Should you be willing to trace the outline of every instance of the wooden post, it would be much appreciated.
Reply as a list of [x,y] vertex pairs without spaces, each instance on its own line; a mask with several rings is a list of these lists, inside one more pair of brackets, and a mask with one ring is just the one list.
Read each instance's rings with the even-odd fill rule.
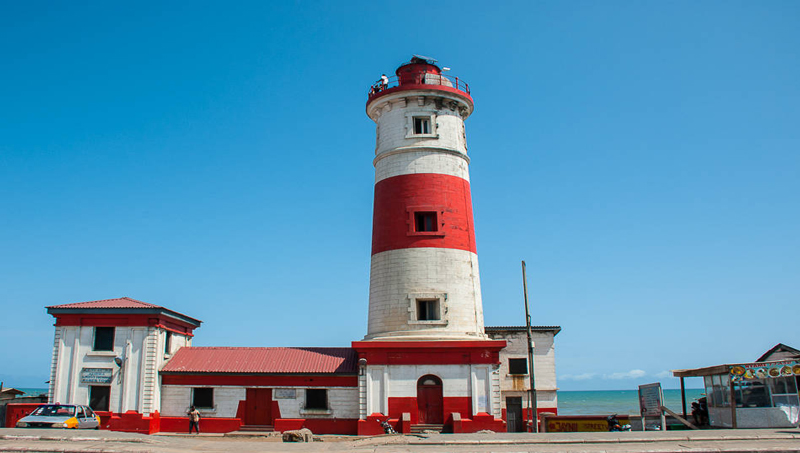
[[681,398],[682,400],[683,418],[686,419],[687,417],[687,408],[686,403],[685,386],[684,377],[680,377]]
[[524,259],[522,265],[523,281],[524,297],[526,316],[527,335],[530,387],[530,392],[529,407],[531,407],[531,432],[538,433],[538,416],[537,399],[535,386],[534,369],[534,354],[532,338],[531,318],[529,310],[527,288],[526,267]]

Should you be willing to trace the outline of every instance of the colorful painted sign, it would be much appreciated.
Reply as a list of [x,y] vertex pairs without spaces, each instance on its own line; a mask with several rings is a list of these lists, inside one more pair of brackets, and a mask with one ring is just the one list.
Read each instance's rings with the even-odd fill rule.
[[113,378],[113,370],[110,368],[82,368],[80,375],[81,383],[86,383],[93,384],[91,383],[107,384],[111,383]]
[[[546,432],[604,432],[609,430],[607,419],[603,416],[548,416],[546,419]],[[620,424],[630,424],[630,418],[623,416],[618,417]]]
[[800,362],[791,360],[787,361],[751,363],[731,366],[730,370],[731,380],[735,381],[761,379],[795,376],[800,376]]
[[663,395],[660,383],[654,383],[652,384],[640,385],[639,390],[640,412],[642,416],[650,416],[659,417],[662,415]]

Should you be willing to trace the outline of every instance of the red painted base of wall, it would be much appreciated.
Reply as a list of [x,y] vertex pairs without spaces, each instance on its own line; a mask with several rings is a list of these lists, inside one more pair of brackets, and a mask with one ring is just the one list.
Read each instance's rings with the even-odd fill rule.
[[358,429],[358,420],[354,419],[278,419],[274,421],[274,429],[281,432],[289,430],[294,430],[306,428],[317,434],[338,434],[353,435],[357,433]]
[[[496,419],[491,415],[484,413],[477,414],[471,418],[463,418],[457,413],[452,413],[446,417],[446,421],[444,425],[444,431],[452,433],[474,433],[483,430],[489,430],[497,432],[506,432],[506,424],[504,420],[500,419]],[[358,420],[358,429],[357,434],[362,436],[379,435],[384,434],[380,421],[387,419],[387,416],[377,413],[369,416],[366,419]],[[387,420],[397,432],[405,434],[410,433],[411,423],[403,423],[401,419],[391,418]]]
[[[199,424],[200,432],[211,433],[224,433],[238,431],[242,424],[240,418],[202,418]],[[188,433],[190,424],[187,417],[161,417],[161,423],[160,432],[175,432],[179,433],[183,432]]]
[[6,405],[6,414],[3,426],[7,428],[11,428],[15,427],[18,420],[28,415],[42,403],[10,403]]
[[490,430],[496,432],[506,432],[506,422],[501,419],[495,419],[492,415],[485,413],[479,413],[474,415],[472,419],[461,419],[461,433],[474,433],[483,430]]

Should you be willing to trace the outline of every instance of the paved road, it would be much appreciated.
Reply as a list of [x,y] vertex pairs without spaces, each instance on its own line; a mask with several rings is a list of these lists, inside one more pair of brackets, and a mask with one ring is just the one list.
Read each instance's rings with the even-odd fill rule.
[[771,430],[717,430],[656,432],[513,434],[509,433],[412,436],[380,436],[365,438],[350,436],[320,436],[321,442],[307,443],[282,443],[278,437],[226,436],[209,434],[193,435],[144,435],[103,431],[79,431],[15,429],[0,429],[0,452],[124,452],[173,453],[190,451],[205,452],[348,452],[361,453],[452,452],[456,453],[477,452],[483,453],[560,452],[584,453],[615,452],[655,452],[660,453],[683,452],[695,453],[782,452],[800,452],[800,429]]

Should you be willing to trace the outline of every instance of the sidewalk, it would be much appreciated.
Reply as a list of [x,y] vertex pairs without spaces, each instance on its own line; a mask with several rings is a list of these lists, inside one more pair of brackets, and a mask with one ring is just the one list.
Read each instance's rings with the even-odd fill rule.
[[518,452],[525,451],[548,452],[650,452],[667,453],[678,452],[707,453],[769,452],[800,452],[800,429],[778,429],[626,432],[620,433],[548,433],[440,434],[413,436],[389,435],[370,437],[346,436],[316,436],[321,442],[305,443],[283,443],[278,436],[259,437],[239,435],[204,434],[196,435],[168,433],[160,435],[146,435],[105,431],[83,431],[15,429],[0,429],[0,452],[114,452],[139,453],[143,452],[166,453],[193,451],[216,452],[235,451],[239,453],[271,451],[316,452],[440,452],[444,451],[469,452]]

